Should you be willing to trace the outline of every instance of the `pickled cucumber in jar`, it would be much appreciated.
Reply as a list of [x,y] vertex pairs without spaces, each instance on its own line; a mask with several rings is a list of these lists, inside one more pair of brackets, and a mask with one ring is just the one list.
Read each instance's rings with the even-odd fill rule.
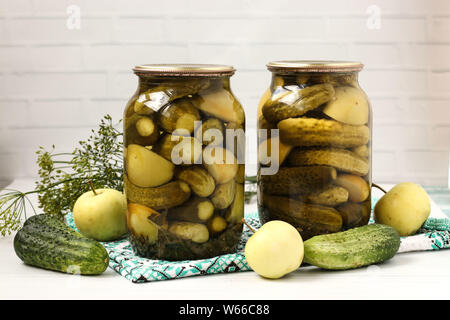
[[334,61],[274,61],[267,65],[272,74],[271,86],[265,93],[258,108],[258,130],[278,129],[278,135],[263,134],[258,146],[258,210],[262,223],[275,219],[284,220],[294,225],[305,239],[320,234],[336,232],[367,224],[370,216],[371,156],[371,111],[369,99],[358,83],[358,74],[363,66],[358,62]]
[[245,116],[242,106],[230,90],[230,78],[234,72],[233,67],[216,65],[144,65],[133,68],[139,79],[138,91],[129,101],[124,114],[124,190],[127,197],[130,240],[133,250],[140,256],[155,259],[175,260],[200,259],[234,252],[241,237],[244,202],[243,190],[244,174],[244,156],[237,150],[242,150],[245,126]]

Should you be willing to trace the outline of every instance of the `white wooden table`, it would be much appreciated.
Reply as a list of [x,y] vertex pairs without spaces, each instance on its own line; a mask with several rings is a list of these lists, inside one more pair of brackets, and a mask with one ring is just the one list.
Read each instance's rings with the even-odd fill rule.
[[[194,277],[182,279],[139,284],[133,284],[109,268],[106,272],[98,276],[85,276],[69,275],[35,268],[23,264],[15,254],[13,248],[13,235],[0,238],[0,300],[5,299],[223,299],[227,300],[244,299],[450,299],[450,249],[437,252],[420,252],[399,254],[384,264],[346,271],[326,271],[313,267],[303,267],[281,279],[275,280],[263,279],[253,272],[247,272]],[[34,185],[32,180],[16,180],[9,186],[21,190],[32,190]],[[444,216],[438,208],[433,207],[432,216]],[[247,206],[246,210],[255,210],[254,204]]]

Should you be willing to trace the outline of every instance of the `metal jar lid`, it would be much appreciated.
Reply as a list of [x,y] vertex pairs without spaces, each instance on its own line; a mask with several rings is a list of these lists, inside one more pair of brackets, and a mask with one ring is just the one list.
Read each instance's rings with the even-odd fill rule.
[[143,65],[134,66],[133,71],[138,75],[163,76],[183,76],[206,77],[211,77],[232,76],[236,70],[231,66],[226,65],[206,64],[145,64]]
[[274,61],[270,62],[266,65],[269,71],[276,72],[288,73],[293,72],[350,72],[361,71],[364,65],[360,62],[346,61],[308,60],[287,60],[285,61]]

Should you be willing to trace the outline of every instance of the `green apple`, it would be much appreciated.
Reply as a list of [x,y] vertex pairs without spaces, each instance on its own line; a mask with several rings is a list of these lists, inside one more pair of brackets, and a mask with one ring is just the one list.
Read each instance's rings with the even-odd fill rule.
[[388,225],[396,229],[400,236],[408,236],[416,233],[417,231],[427,219],[431,210],[430,200],[425,190],[417,184],[406,182],[396,185],[383,196],[376,204],[374,210],[374,218],[377,223]]
[[248,263],[252,269],[262,277],[274,279],[280,278],[289,273],[299,268],[303,259],[304,252],[303,241],[299,232],[291,225],[283,221],[274,220],[266,223],[248,239],[245,248],[245,256]]
[[98,241],[108,241],[115,240],[124,235],[127,231],[126,215],[127,207],[126,198],[123,193],[113,189],[96,189],[95,192],[91,191],[82,194],[76,201],[73,209],[73,213],[75,224],[81,234]]

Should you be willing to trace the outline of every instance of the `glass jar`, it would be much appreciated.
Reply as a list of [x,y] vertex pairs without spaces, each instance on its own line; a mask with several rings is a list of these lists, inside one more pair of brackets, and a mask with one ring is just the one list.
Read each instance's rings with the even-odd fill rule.
[[290,223],[298,229],[304,240],[316,235],[336,232],[367,224],[369,220],[371,209],[371,129],[372,120],[370,103],[367,96],[358,84],[358,73],[364,65],[357,62],[325,61],[276,61],[266,65],[272,73],[272,84],[261,99],[258,109],[258,210],[262,223],[272,220],[283,220]]
[[244,209],[245,117],[244,110],[230,89],[230,78],[234,73],[234,67],[218,65],[170,65],[141,65],[133,69],[139,80],[138,89],[128,103],[124,115],[124,190],[127,197],[127,220],[131,243],[136,254],[149,258],[171,260],[200,259],[233,252],[241,238]]

